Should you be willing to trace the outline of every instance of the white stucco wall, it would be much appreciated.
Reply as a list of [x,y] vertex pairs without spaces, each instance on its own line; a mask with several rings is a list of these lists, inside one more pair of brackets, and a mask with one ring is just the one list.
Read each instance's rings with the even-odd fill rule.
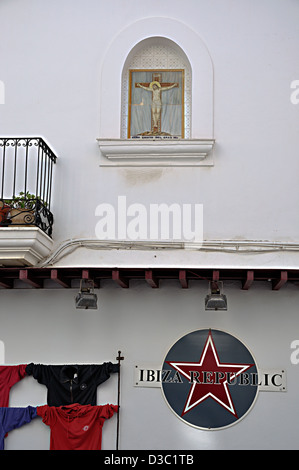
[[[248,3],[188,1],[183,9],[180,1],[157,3],[157,20],[154,16],[155,1],[149,10],[136,2],[83,3],[65,1],[61,3],[30,1],[25,9],[20,1],[1,3],[1,16],[5,19],[1,33],[1,57],[4,64],[1,79],[6,87],[6,103],[1,108],[1,135],[43,135],[59,157],[55,170],[55,190],[53,208],[55,216],[55,241],[84,236],[93,236],[96,222],[95,209],[102,202],[116,203],[117,195],[127,195],[128,203],[171,202],[201,203],[204,207],[204,238],[209,239],[236,239],[297,240],[296,209],[298,198],[296,179],[298,161],[296,157],[298,109],[290,100],[292,81],[299,77],[296,63],[298,6],[292,2],[252,2]],[[151,29],[155,35],[163,33],[173,40],[177,33],[179,46],[188,54],[193,70],[198,71],[204,46],[213,66],[213,134],[216,141],[213,154],[214,166],[193,171],[193,168],[121,169],[99,168],[100,156],[96,139],[108,136],[107,124],[111,129],[111,137],[115,137],[120,130],[119,113],[114,96],[120,98],[121,88],[117,86],[116,76],[121,73],[125,58],[135,44],[150,34]],[[193,81],[195,96],[192,108],[195,129],[200,112],[196,92],[201,85]],[[112,85],[101,101],[108,69],[109,51],[114,51],[110,65]],[[63,200],[67,210],[61,206]]]
[[[299,78],[298,55],[298,31],[299,5],[293,1],[269,0],[236,2],[232,0],[168,0],[143,3],[139,1],[53,0],[3,0],[0,5],[1,28],[0,35],[0,80],[5,86],[5,104],[0,104],[0,135],[5,136],[43,136],[58,156],[53,183],[54,248],[70,239],[95,238],[96,207],[104,202],[116,205],[118,196],[125,195],[129,204],[174,203],[203,204],[204,240],[263,240],[280,243],[298,243],[298,138],[299,106],[291,102],[291,83]],[[120,449],[187,449],[296,448],[298,370],[290,360],[290,345],[298,333],[298,285],[289,285],[274,293],[267,282],[253,286],[248,292],[241,291],[239,283],[225,285],[229,303],[228,312],[208,314],[202,305],[207,286],[195,284],[183,291],[175,282],[164,282],[157,290],[136,282],[124,291],[108,282],[100,286],[98,311],[82,312],[74,308],[75,289],[27,289],[1,290],[0,337],[5,346],[5,363],[10,364],[29,362],[49,363],[114,361],[119,348],[125,356],[122,372],[122,399]],[[177,42],[189,58],[193,71],[192,135],[198,138],[215,138],[213,166],[194,168],[101,168],[97,138],[120,136],[121,74],[127,55],[136,44],[152,34],[166,37]],[[205,432],[192,428],[177,419],[167,406],[159,389],[142,389],[132,386],[135,361],[158,363],[177,338],[192,330],[206,327],[220,328],[242,339],[253,352],[261,367],[287,369],[288,390],[284,393],[261,393],[253,409],[244,420],[225,431]],[[244,254],[206,254],[177,251],[173,254],[157,252],[158,262],[147,252],[144,259],[167,266],[175,261],[189,265],[256,265],[298,267],[296,251],[276,254],[249,254],[244,262]],[[6,440],[7,449],[48,449],[49,430],[36,420],[28,426],[15,431]],[[11,406],[44,404],[46,390],[28,376],[11,390]],[[108,263],[110,257],[88,249],[75,251],[59,261],[60,265]],[[201,81],[193,78],[202,76],[202,63],[208,65],[208,114],[203,115],[198,104],[202,97]],[[116,400],[116,376],[99,388],[99,401]],[[114,449],[116,418],[104,425],[103,448]],[[120,255],[122,264],[138,263],[141,256],[139,251]]]
[[[1,292],[1,334],[6,346],[6,364],[16,364],[22,362],[59,363],[90,363],[114,360],[119,349],[125,358],[122,364],[121,387],[120,449],[273,449],[277,448],[290,449],[298,448],[297,435],[298,409],[297,404],[298,366],[291,362],[291,342],[296,339],[298,290],[295,286],[273,293],[267,284],[256,286],[246,292],[241,290],[238,284],[232,283],[226,287],[229,305],[228,312],[205,312],[203,301],[207,288],[194,282],[188,290],[179,289],[177,282],[164,282],[159,289],[152,289],[141,282],[132,283],[130,289],[121,289],[108,282],[104,284],[99,295],[99,310],[86,312],[74,309],[75,290],[44,291],[16,290],[13,295],[7,291]],[[210,327],[226,331],[242,340],[253,353],[260,369],[285,369],[287,376],[287,392],[260,392],[254,406],[246,417],[226,430],[216,431],[204,431],[193,428],[177,418],[166,403],[160,389],[134,387],[134,364],[161,364],[168,350],[181,336],[197,329]],[[49,429],[38,418],[32,423],[10,433],[6,441],[6,449],[47,449],[49,442]],[[46,389],[31,377],[26,377],[11,390],[11,406],[27,406],[28,400],[33,406],[44,404],[46,399]],[[117,397],[117,377],[113,376],[98,388],[98,403],[116,402]],[[115,449],[116,417],[105,423],[103,430],[103,450]]]

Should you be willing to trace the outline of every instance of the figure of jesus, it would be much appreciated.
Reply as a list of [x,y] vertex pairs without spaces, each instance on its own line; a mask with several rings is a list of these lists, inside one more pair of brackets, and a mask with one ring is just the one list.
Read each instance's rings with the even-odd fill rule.
[[162,97],[161,95],[162,91],[166,91],[179,86],[178,82],[167,86],[162,87],[158,81],[151,81],[149,86],[145,86],[140,83],[136,83],[136,86],[152,93],[152,101],[151,105],[152,119],[153,127],[152,131],[157,134],[161,118],[162,102]]

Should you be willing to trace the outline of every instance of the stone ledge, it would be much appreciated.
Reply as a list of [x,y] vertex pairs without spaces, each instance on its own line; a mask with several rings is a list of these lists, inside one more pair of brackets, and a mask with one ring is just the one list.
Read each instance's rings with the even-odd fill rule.
[[169,166],[213,166],[212,151],[215,143],[214,139],[176,139],[158,138],[106,139],[97,139],[102,156],[100,166],[154,166],[158,167]]
[[54,241],[40,229],[37,227],[0,227],[0,266],[34,266],[48,255],[52,251]]

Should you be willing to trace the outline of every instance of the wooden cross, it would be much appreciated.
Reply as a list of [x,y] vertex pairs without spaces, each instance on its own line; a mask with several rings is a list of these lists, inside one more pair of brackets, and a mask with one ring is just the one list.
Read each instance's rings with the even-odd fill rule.
[[[152,82],[142,83],[139,84],[142,85],[145,87],[149,87],[150,83],[151,83],[154,81],[156,81],[160,83],[161,87],[164,87],[174,85],[174,83],[162,82],[162,74],[160,73],[153,73],[152,76]],[[137,85],[137,83],[135,83],[135,88]]]

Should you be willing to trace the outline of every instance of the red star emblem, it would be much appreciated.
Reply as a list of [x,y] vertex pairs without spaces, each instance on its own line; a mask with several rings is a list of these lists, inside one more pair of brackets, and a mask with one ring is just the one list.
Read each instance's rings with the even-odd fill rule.
[[182,414],[182,416],[201,403],[210,397],[231,413],[238,418],[231,396],[228,385],[234,381],[239,375],[255,364],[243,364],[221,363],[210,331],[208,336],[199,362],[177,362],[167,361],[168,364],[189,380],[192,384]]

